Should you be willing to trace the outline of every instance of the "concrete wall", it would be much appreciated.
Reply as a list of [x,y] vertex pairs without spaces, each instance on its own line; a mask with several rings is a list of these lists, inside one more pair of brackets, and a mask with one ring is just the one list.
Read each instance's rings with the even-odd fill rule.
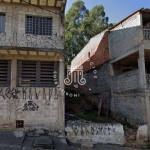
[[[124,136],[124,130],[122,125],[120,124],[105,124],[99,123],[101,124],[91,123],[79,123],[75,125],[72,125],[68,124],[65,129],[66,133],[67,133],[66,137],[71,141],[69,142],[77,143],[81,144],[81,147],[84,143],[85,145],[94,144],[115,144],[124,145],[124,144],[129,146],[130,142],[128,141],[129,135],[128,136]],[[147,147],[148,139],[148,125],[146,124],[142,124],[138,126],[138,130],[136,131],[136,135],[135,140],[132,140],[132,144],[134,144],[134,147],[140,147],[138,148],[145,147],[145,148]],[[134,133],[131,135],[129,136],[134,136]],[[130,144],[131,148],[133,145],[131,146]]]
[[91,124],[86,123],[87,124],[66,125],[68,126],[65,129],[65,130],[67,133],[67,137],[71,142],[76,143],[91,143],[95,144],[99,143],[104,144],[114,144],[123,145],[125,142],[123,126],[120,124],[103,124],[89,123]]
[[81,86],[83,90],[84,90],[86,94],[91,96],[91,100],[97,104],[98,105],[100,101],[100,97],[101,98],[103,102],[102,105],[103,112],[106,113],[107,108],[110,102],[110,93],[111,89],[110,76],[110,71],[109,62],[107,62],[103,64],[96,67],[97,68],[92,69],[83,75],[86,80],[86,84],[83,86]]
[[127,53],[132,53],[138,50],[139,49],[136,49],[139,45],[143,39],[143,30],[141,24],[141,22],[140,13],[136,13],[136,14],[130,17],[121,23],[116,27],[110,31],[109,38],[110,54],[110,58],[112,59],[116,59],[123,56],[124,54],[127,55]]
[[[37,7],[25,4],[6,3],[0,2],[0,12],[4,13],[6,14],[5,31],[4,33],[0,33],[0,60],[11,60],[11,87],[0,87],[0,128],[16,129],[16,120],[24,120],[24,128],[25,130],[37,128],[46,128],[50,130],[64,130],[64,96],[61,91],[64,91],[64,58],[61,53],[51,53],[55,51],[63,52],[64,48],[64,39],[63,41],[64,34],[64,30],[59,13],[60,9],[49,7],[45,7],[43,8],[55,12],[55,14]],[[17,87],[17,60],[40,61],[55,61],[59,62],[59,67],[58,80],[59,88],[54,88],[50,87],[46,88],[35,87],[33,88],[27,87],[25,88],[21,87]],[[39,35],[25,34],[25,27],[26,23],[25,19],[27,15],[39,16],[44,17],[52,17],[52,36]],[[46,53],[42,51],[49,51]]]
[[88,88],[91,88],[91,93],[94,94],[106,92],[106,93],[109,92],[110,92],[110,75],[109,62],[105,63],[96,67],[97,68],[92,69],[86,73],[84,74],[84,78],[85,77],[87,82],[86,83],[86,87],[88,91]]
[[145,97],[144,93],[138,91],[141,91],[140,80],[140,75],[139,70],[132,70],[116,76],[112,77],[112,103],[111,107],[112,111],[116,117],[118,117],[124,119],[126,118],[128,121],[139,124],[139,123],[143,123],[147,122],[146,115]]
[[119,75],[117,75],[113,77],[112,78],[112,92],[115,93],[119,93],[130,90],[136,90],[140,89],[140,84],[139,80],[140,80],[139,74],[139,70],[131,70],[133,71],[129,71]]
[[[64,62],[47,56],[28,56],[27,60],[27,56],[15,55],[0,55],[0,59],[3,60],[7,60],[7,59],[11,60],[11,87],[0,87],[0,128],[6,128],[15,129],[16,127],[16,120],[23,120],[24,122],[24,128],[22,128],[26,130],[30,129],[43,128],[59,130],[63,130],[64,128],[64,95],[62,91],[64,91]],[[53,88],[51,87],[46,88],[32,87],[17,87],[17,60],[21,60],[46,61],[58,61],[59,63],[59,69],[60,75],[58,72],[58,81],[57,81],[60,87]]]
[[145,123],[147,122],[146,114],[146,110],[145,101],[144,92],[143,94],[141,93],[133,93],[127,94],[128,93],[124,94],[117,94],[112,96],[112,99],[114,103],[114,112],[113,110],[115,117],[118,117],[124,119],[126,118],[129,122],[136,123],[136,124]]
[[[2,3],[1,1],[0,6],[0,12],[6,13],[5,32],[6,33],[0,33],[0,46],[10,46],[6,48],[9,49],[13,47],[22,47],[22,50],[26,48],[35,49],[33,48],[38,49],[50,50],[60,50],[64,49],[64,44],[63,40],[64,34],[64,30],[63,25],[62,25],[60,16],[57,14],[52,13],[48,11],[43,10],[37,7],[25,4],[18,4]],[[25,32],[25,27],[26,23],[25,19],[27,15],[39,16],[48,17],[52,17],[52,36],[35,35],[27,34]],[[45,9],[53,11],[57,13],[59,13],[59,9],[49,8],[45,8]],[[53,34],[58,34],[56,35]]]
[[[24,120],[24,126],[25,128],[30,127],[35,127],[33,128],[40,127],[48,127],[58,128],[59,126],[59,108],[58,110],[59,98],[62,101],[60,93],[57,88],[15,88],[11,89],[7,88],[0,88],[1,93],[0,102],[0,126],[3,127],[3,125],[13,123],[11,122],[13,119],[18,120]],[[13,99],[13,96],[17,96],[16,100]],[[14,113],[15,117],[16,118],[11,118],[11,115],[12,117]],[[58,123],[56,127],[56,122]],[[38,95],[36,98],[36,94]]]
[[[0,59],[7,59],[12,60],[11,63],[11,88],[9,87],[4,88],[0,87],[0,102],[1,100],[0,111],[0,126],[1,128],[5,127],[6,123],[10,128],[15,128],[16,122],[16,120],[24,120],[24,127],[35,127],[33,128],[40,127],[51,127],[59,129],[63,127],[64,125],[64,107],[64,98],[63,94],[60,94],[60,90],[57,88],[37,88],[39,87],[31,88],[30,87],[24,88],[17,88],[16,85],[16,80],[17,76],[16,69],[17,66],[16,63],[18,59],[25,60],[26,56],[10,56],[12,55],[7,56],[3,55]],[[58,76],[59,80],[59,83],[61,87],[61,89],[64,89],[63,82],[64,77],[63,76],[63,62],[59,62],[59,71],[62,71],[62,74]],[[41,58],[28,56],[28,60],[45,60],[50,61],[49,57],[44,57],[40,56],[40,57]],[[59,61],[57,60],[51,59],[51,61]]]
[[150,141],[148,139],[149,135],[148,137],[148,125],[146,124],[141,124],[143,125],[139,125],[136,137],[136,143],[139,145],[146,145],[146,142]]

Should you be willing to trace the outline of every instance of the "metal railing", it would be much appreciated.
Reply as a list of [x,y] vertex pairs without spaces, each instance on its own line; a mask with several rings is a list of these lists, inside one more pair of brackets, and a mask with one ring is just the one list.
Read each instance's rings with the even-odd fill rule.
[[150,85],[150,74],[146,74],[146,82],[149,87]]
[[143,29],[144,39],[145,40],[150,40],[150,29]]

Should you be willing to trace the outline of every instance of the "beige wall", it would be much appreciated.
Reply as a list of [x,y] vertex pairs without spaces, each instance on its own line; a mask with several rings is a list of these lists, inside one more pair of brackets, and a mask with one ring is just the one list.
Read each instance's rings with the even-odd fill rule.
[[[64,47],[63,36],[64,38],[64,28],[61,22],[61,18],[59,14],[58,16],[59,10],[60,9],[44,8],[45,10],[43,10],[37,7],[25,4],[20,4],[22,5],[16,4],[2,3],[1,1],[0,6],[0,12],[6,13],[5,32],[6,33],[0,33],[0,46],[6,46],[25,47],[41,48],[58,49],[63,49]],[[48,17],[52,17],[52,36],[34,35],[29,34],[25,34],[25,19],[27,15],[39,16]],[[57,13],[57,14],[52,13],[46,10],[50,10]],[[56,34],[57,32],[57,35],[53,35]]]
[[[64,91],[64,59],[63,55],[64,45],[64,28],[62,24],[60,15],[49,12],[36,7],[25,4],[14,4],[0,2],[0,12],[6,13],[5,32],[0,34],[0,60],[11,60],[11,87],[0,88],[0,128],[4,128],[7,127],[11,129],[16,129],[16,120],[24,120],[24,129],[35,128],[42,128],[46,127],[50,130],[59,130],[64,129],[64,95],[62,91]],[[43,88],[37,87],[33,88],[27,87],[26,92],[26,99],[24,96],[25,88],[20,87],[16,87],[17,71],[17,60],[26,60],[49,61],[59,61],[59,76],[58,74],[60,88]],[[43,16],[52,17],[52,36],[33,35],[25,34],[25,21],[26,15]],[[60,9],[49,7],[43,8],[54,12],[59,13]],[[33,107],[30,108],[37,108],[35,109],[26,109],[29,102]],[[38,98],[36,97],[36,93],[38,94]],[[55,53],[59,50],[60,53]],[[45,52],[42,51],[49,51]]]
[[[31,56],[15,55],[1,55],[0,58],[2,60],[11,60],[11,88],[9,87],[0,87],[0,128],[4,128],[6,125],[10,128],[16,128],[16,120],[24,120],[24,129],[35,128],[42,128],[46,127],[50,129],[63,129],[64,127],[64,95],[62,91],[64,90],[64,83],[63,85],[64,77],[64,61],[57,58],[49,59],[52,57],[45,56],[35,57]],[[59,73],[58,75],[60,88],[56,88],[48,87],[50,88],[30,87],[32,88],[28,87],[27,88],[23,87],[18,87],[16,86],[17,78],[17,60],[27,60],[54,61],[59,61]],[[30,103],[32,107],[27,107],[25,106]],[[29,102],[32,101],[31,103]]]

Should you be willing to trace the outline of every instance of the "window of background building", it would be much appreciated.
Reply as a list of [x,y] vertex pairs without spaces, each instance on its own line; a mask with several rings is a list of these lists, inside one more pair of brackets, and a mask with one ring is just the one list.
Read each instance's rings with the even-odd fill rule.
[[10,87],[11,81],[11,61],[4,60],[0,60],[0,87]]
[[5,14],[1,13],[0,14],[0,32],[5,32]]
[[44,17],[30,16],[26,16],[26,34],[30,34],[41,35],[52,35],[52,18]]
[[18,61],[18,77],[17,86],[22,87],[54,87],[57,85],[55,84],[54,83],[54,79],[53,74],[54,76],[54,71],[57,71],[58,73],[58,62],[54,62],[38,61]]

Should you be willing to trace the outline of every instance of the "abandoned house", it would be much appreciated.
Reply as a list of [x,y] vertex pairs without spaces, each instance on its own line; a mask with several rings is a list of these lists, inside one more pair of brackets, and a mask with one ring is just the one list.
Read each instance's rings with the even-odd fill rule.
[[[149,136],[150,134],[150,83],[150,9],[146,9],[142,8],[127,17],[117,24],[111,28],[93,37],[90,41],[72,61],[72,65],[75,69],[82,65],[84,72],[84,76],[87,82],[82,88],[87,91],[93,101],[97,98],[97,104],[102,99],[102,108],[107,106],[111,111],[114,116],[125,119],[133,123],[140,124],[147,123],[149,128]],[[106,100],[107,94],[105,93],[110,93],[110,99],[109,96]],[[77,56],[80,55],[80,58]]]
[[12,129],[21,128],[26,130],[34,128],[42,128],[58,130],[64,129],[64,97],[59,88],[64,89],[64,13],[66,2],[66,0],[4,0],[0,2],[0,128],[5,128]]

